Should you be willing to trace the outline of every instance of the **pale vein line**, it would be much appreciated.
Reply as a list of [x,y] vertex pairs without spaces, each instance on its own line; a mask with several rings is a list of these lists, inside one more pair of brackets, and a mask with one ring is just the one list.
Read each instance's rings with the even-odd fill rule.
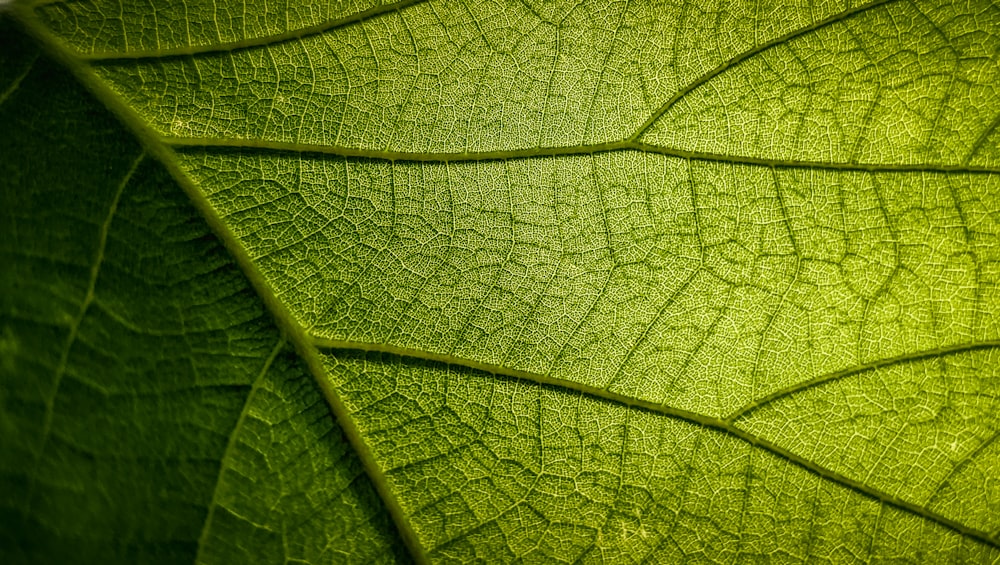
[[237,443],[236,438],[247,417],[254,399],[274,361],[286,344],[285,338],[281,336],[271,351],[260,371],[253,382],[235,426],[229,435],[227,443],[220,461],[219,469],[209,507],[197,545],[198,549],[194,563],[203,563],[202,553],[205,547],[216,509],[219,505],[219,495],[220,489],[226,469],[226,462],[232,458],[232,453]]
[[984,130],[975,141],[966,157],[963,161],[963,164],[970,163],[973,159],[984,146],[986,142],[993,133],[1000,125],[1000,114],[999,112],[990,125],[984,129]]
[[[77,338],[80,326],[90,306],[94,300],[96,285],[104,258],[108,234],[121,197],[126,187],[146,155],[144,150],[138,155],[117,187],[110,204],[107,215],[100,228],[96,253],[91,267],[85,296],[76,315],[72,321],[68,335],[61,352],[50,393],[45,400],[45,412],[39,450],[36,456],[36,464],[44,456],[51,434],[55,404],[66,371],[71,350]],[[28,497],[29,509],[31,503],[34,484],[33,480]],[[31,477],[38,476],[34,472]]]
[[163,58],[211,53],[229,52],[285,43],[297,40],[368,20],[426,2],[429,0],[400,0],[400,1],[373,7],[345,17],[325,21],[314,25],[265,36],[247,38],[234,41],[211,44],[183,46],[162,49],[119,52],[76,53],[75,56],[86,61],[130,60]]
[[381,353],[463,367],[495,375],[504,376],[572,390],[633,407],[640,408],[716,428],[724,428],[728,425],[723,420],[694,412],[612,392],[608,390],[576,382],[529,371],[514,369],[502,365],[482,362],[476,360],[423,350],[384,344],[332,339],[314,336],[310,336],[315,347],[322,349],[330,349]]
[[763,52],[788,42],[794,39],[832,24],[845,20],[854,15],[896,0],[876,0],[836,14],[761,44],[734,57],[724,62],[714,69],[701,76],[679,91],[665,103],[632,135],[627,139],[634,141],[641,137],[661,117],[680,100],[699,87],[730,69]]
[[133,162],[122,180],[117,187],[113,197],[106,217],[99,230],[98,244],[93,263],[90,270],[88,284],[85,295],[77,314],[74,318],[56,370],[55,380],[50,398],[46,402],[46,419],[43,428],[43,443],[50,430],[53,414],[54,401],[58,394],[61,382],[67,368],[69,353],[77,337],[79,328],[95,296],[96,285],[104,258],[108,234],[120,200],[124,190],[145,157],[145,152],[141,152]]
[[1000,174],[1000,167],[983,167],[960,165],[838,163],[833,162],[773,159],[727,155],[657,146],[628,140],[606,143],[586,145],[475,152],[415,152],[375,150],[315,144],[254,139],[234,139],[199,137],[163,137],[162,143],[178,149],[192,148],[203,149],[252,149],[279,152],[328,155],[349,158],[361,158],[394,162],[455,162],[488,161],[564,156],[580,156],[619,151],[632,151],[657,154],[697,161],[723,163],[784,169],[810,169],[863,172],[907,172],[993,174]]
[[995,441],[1000,437],[1000,429],[996,429],[991,436],[981,443],[958,462],[952,468],[942,480],[938,484],[938,486],[928,499],[927,504],[928,508],[932,504],[942,492],[943,488],[949,483],[951,479],[972,462]]
[[577,392],[590,397],[652,412],[682,420],[738,438],[755,447],[762,449],[822,478],[838,484],[861,495],[923,518],[995,548],[1000,548],[1000,540],[991,537],[989,533],[973,528],[923,507],[872,487],[866,484],[811,461],[751,432],[735,427],[731,422],[690,411],[627,396],[584,384],[528,371],[524,371],[449,355],[390,345],[330,339],[312,336],[313,346],[323,349],[382,353],[396,356],[464,367],[495,375],[508,377]]
[[144,335],[156,337],[178,337],[183,335],[183,331],[179,330],[161,330],[150,328],[144,328],[129,320],[119,313],[110,305],[95,297],[91,303],[91,307],[97,309],[121,327],[128,330],[137,335]]
[[27,65],[23,72],[16,77],[9,87],[0,94],[0,106],[2,106],[12,94],[18,90],[22,82],[30,73],[38,59],[38,54],[36,54]]
[[723,420],[729,424],[774,401],[801,391],[834,381],[865,372],[894,365],[925,360],[979,350],[1000,348],[1000,340],[988,340],[979,342],[965,343],[899,355],[856,365],[807,380],[779,390],[755,400],[740,408]]

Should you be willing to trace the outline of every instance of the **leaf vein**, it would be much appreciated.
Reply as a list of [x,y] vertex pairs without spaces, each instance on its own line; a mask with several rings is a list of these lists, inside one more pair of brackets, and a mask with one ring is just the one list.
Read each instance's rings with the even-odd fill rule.
[[958,461],[946,475],[942,478],[937,487],[928,499],[926,504],[929,508],[937,498],[943,491],[948,482],[966,466],[976,459],[980,453],[984,451],[1000,437],[1000,429],[996,429],[993,434],[982,442]]
[[[878,502],[923,518],[1000,550],[1000,540],[983,531],[973,528],[935,512],[926,507],[902,499],[816,463],[753,433],[736,427],[730,419],[717,418],[663,404],[642,400],[581,383],[550,376],[443,354],[382,344],[335,340],[312,336],[313,347],[324,349],[369,352],[459,366],[495,375],[573,391],[589,397],[668,416],[735,437],[770,453],[820,477]],[[1000,347],[1000,341],[996,341],[965,348],[970,349]],[[958,348],[942,348],[933,352],[924,352],[925,356],[939,355],[941,351]],[[844,376],[849,371],[841,371],[832,375]],[[851,375],[859,371],[856,367],[849,370]],[[884,361],[872,363],[880,366],[888,364]],[[900,362],[900,358],[892,358],[892,362]]]
[[220,488],[226,469],[226,464],[233,456],[233,451],[237,442],[236,438],[246,419],[253,400],[272,364],[287,342],[283,335],[278,340],[266,359],[260,371],[256,377],[247,396],[240,414],[231,432],[219,463],[219,469],[208,510],[197,545],[196,563],[203,563],[202,553],[204,550],[213,521],[216,508],[220,505],[219,496]]
[[0,107],[4,104],[12,94],[18,90],[22,82],[30,73],[38,59],[38,55],[35,55],[27,65],[25,69],[12,81],[11,85],[0,94]]
[[880,359],[859,364],[809,379],[771,393],[748,403],[722,420],[731,425],[737,420],[770,403],[801,391],[868,371],[883,368],[889,366],[979,350],[1000,348],[1000,340],[988,340],[979,342],[962,343]]
[[162,49],[118,52],[110,51],[106,52],[76,53],[75,56],[85,61],[102,61],[148,59],[157,59],[216,53],[231,52],[286,43],[366,21],[422,3],[429,0],[399,0],[399,1],[375,7],[344,17],[332,19],[310,26],[269,35],[212,44],[181,46]]
[[699,87],[730,69],[763,52],[780,45],[787,43],[793,39],[877,7],[896,0],[876,0],[848,10],[843,11],[773,39],[741,53],[729,59],[710,71],[702,75],[680,90],[656,110],[650,118],[640,126],[638,130],[627,139],[635,142],[652,127],[654,123],[682,99]]
[[78,336],[78,332],[82,321],[94,300],[96,285],[101,267],[103,263],[106,244],[110,226],[117,210],[119,201],[126,187],[145,156],[143,151],[133,162],[125,175],[118,185],[110,203],[107,214],[98,231],[98,244],[89,273],[86,291],[77,314],[72,320],[67,338],[61,353],[50,395],[46,400],[46,413],[41,442],[43,451],[46,439],[51,431],[55,399],[58,395],[59,388],[68,366],[68,360],[70,352]]
[[653,145],[629,140],[597,144],[506,150],[470,152],[417,152],[378,150],[259,139],[231,139],[200,137],[164,137],[161,142],[176,149],[230,150],[251,149],[281,153],[302,153],[395,162],[434,162],[445,163],[507,160],[567,156],[580,156],[611,152],[632,151],[670,156],[694,161],[765,167],[779,169],[810,169],[855,172],[870,172],[1000,174],[1000,167],[957,164],[885,164],[773,159],[748,156],[736,156]]

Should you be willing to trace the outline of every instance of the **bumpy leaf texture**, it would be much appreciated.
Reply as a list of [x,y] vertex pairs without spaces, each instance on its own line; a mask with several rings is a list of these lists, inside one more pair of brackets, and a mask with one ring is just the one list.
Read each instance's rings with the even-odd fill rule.
[[221,1],[32,0],[16,3],[0,25],[0,551],[3,562],[367,563],[372,562],[973,562],[1000,563],[1000,5],[983,1],[767,2],[552,0],[246,3]]

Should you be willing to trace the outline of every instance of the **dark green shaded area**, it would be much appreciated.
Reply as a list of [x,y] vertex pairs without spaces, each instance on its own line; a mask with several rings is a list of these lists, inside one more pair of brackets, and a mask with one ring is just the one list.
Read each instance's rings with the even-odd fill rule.
[[[386,514],[310,376],[288,346],[241,271],[164,169],[65,71],[46,58],[7,19],[0,19],[0,272],[0,563],[183,563],[200,559],[217,562],[280,562],[296,558],[327,562],[393,561],[400,546]],[[292,532],[293,545],[275,531]],[[260,475],[242,474],[258,463]]]

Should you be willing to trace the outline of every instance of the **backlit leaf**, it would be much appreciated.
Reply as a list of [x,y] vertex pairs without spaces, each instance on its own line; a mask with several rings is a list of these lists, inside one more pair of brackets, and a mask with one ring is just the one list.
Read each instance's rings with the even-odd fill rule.
[[245,3],[38,0],[16,3],[4,25],[0,80],[2,236],[2,405],[3,555],[23,561],[373,562],[1000,562],[1000,150],[1000,7],[993,2],[739,3],[547,2]]

